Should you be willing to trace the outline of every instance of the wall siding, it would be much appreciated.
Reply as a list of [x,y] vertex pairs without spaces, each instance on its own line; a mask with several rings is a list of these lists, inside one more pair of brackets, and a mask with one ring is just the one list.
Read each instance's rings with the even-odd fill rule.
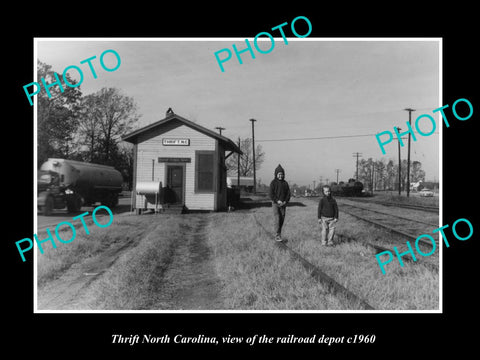
[[[216,140],[176,121],[165,124],[161,129],[154,129],[146,134],[142,134],[139,138],[137,148],[136,175],[137,173],[136,182],[143,181],[152,181],[152,161],[153,159],[153,181],[162,181],[162,186],[166,186],[166,167],[167,163],[158,163],[158,157],[186,157],[191,158],[191,163],[185,163],[185,182],[184,203],[188,209],[203,210],[216,210],[214,193],[204,194],[195,194],[195,187],[194,177],[195,165],[195,150],[202,150],[215,151]],[[190,146],[166,146],[162,145],[162,138],[175,138],[190,139]],[[144,197],[140,195],[136,195],[136,208],[144,208]]]

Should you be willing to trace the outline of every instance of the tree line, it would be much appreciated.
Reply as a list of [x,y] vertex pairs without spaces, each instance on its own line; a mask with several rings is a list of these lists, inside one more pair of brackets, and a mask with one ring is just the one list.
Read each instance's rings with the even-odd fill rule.
[[[393,191],[398,190],[399,182],[398,164],[393,160],[374,160],[371,158],[358,160],[358,181],[363,183],[365,190],[370,191],[384,191],[388,190]],[[290,189],[300,196],[313,191],[321,195],[323,185],[331,185],[337,182],[330,179],[323,180],[321,179],[312,184],[304,185],[292,184]],[[422,168],[421,162],[417,161],[412,161],[410,167],[410,185],[422,181],[425,185],[425,172]],[[405,192],[407,185],[407,168],[408,164],[407,160],[402,160],[401,165],[400,182],[401,190]],[[263,186],[263,190],[268,190],[268,186],[260,183],[258,187]],[[355,171],[349,180],[356,180],[356,173]],[[428,183],[429,187],[435,184]],[[339,183],[343,183],[340,179]]]
[[[373,191],[398,190],[399,184],[399,168],[398,163],[391,159],[389,160],[384,159],[378,160],[370,158],[358,160],[358,181],[362,182],[366,190]],[[240,139],[240,148],[244,154],[240,158],[240,162],[239,166],[240,176],[253,176],[253,143],[251,138]],[[410,184],[416,183],[420,181],[425,182],[425,172],[422,168],[422,162],[413,160],[410,165]],[[305,186],[300,186],[296,184],[292,184],[292,189],[296,189],[298,194],[303,194],[311,189],[321,193],[321,186],[332,181],[320,181],[315,183],[315,189],[309,185]],[[226,164],[229,176],[233,176],[237,174],[238,164],[238,154],[235,153],[227,159]],[[400,186],[402,191],[406,190],[407,184],[407,169],[408,163],[405,159],[401,161],[400,174]],[[255,167],[257,171],[260,168],[265,158],[265,154],[260,145],[255,145]],[[261,180],[257,179],[257,190],[260,191],[269,186],[261,184]],[[355,179],[357,175],[355,172],[351,178]]]
[[[122,135],[132,130],[140,117],[137,112],[137,107],[133,98],[125,95],[117,88],[104,88],[94,93],[87,95],[83,95],[79,86],[75,87],[65,86],[63,93],[58,86],[53,86],[49,89],[52,94],[49,98],[45,92],[37,94],[37,168],[49,158],[62,158],[113,166],[122,173],[125,182],[131,186],[132,181],[133,147],[129,144],[120,141]],[[43,77],[47,83],[55,82],[55,72],[50,65],[37,61],[37,78]],[[71,84],[78,84],[66,73],[66,80]]]
[[[408,164],[407,160],[402,160],[400,166],[400,183],[399,180],[399,167],[398,162],[394,162],[392,159],[388,160],[383,159],[379,160],[374,160],[371,158],[366,159],[361,159],[358,163],[358,181],[361,181],[366,189],[373,190],[398,190],[399,186],[402,191],[407,189],[407,168]],[[410,184],[416,183],[420,181],[425,182],[425,172],[422,168],[421,162],[417,161],[411,161],[410,168]]]

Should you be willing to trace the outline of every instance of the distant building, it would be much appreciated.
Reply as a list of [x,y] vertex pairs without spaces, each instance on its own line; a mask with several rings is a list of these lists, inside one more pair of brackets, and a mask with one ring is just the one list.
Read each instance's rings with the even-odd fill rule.
[[418,181],[420,182],[412,183],[410,185],[410,190],[417,191],[419,190],[419,187],[421,187],[422,181]]
[[[134,144],[133,187],[133,206],[138,212],[146,208],[153,208],[158,200],[169,203],[183,206],[188,210],[209,210],[213,211],[222,210],[227,207],[226,174],[225,159],[233,153],[242,153],[236,144],[229,139],[176,114],[170,108],[163,119],[123,136],[122,140]],[[167,189],[170,196],[166,199]]]
[[240,184],[238,184],[238,177],[236,176],[228,176],[227,179],[227,184],[231,185],[233,188],[237,188],[244,191],[249,193],[253,192],[254,186],[254,184],[253,177],[250,177],[240,176]]
[[421,181],[414,183],[410,185],[412,191],[419,191],[425,188],[429,189],[430,190],[438,190],[439,186],[439,182]]

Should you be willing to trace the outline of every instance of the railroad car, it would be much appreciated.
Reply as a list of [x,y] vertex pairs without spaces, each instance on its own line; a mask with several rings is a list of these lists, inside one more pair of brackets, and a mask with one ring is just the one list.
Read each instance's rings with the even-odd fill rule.
[[331,187],[332,195],[337,196],[362,196],[364,187],[362,182],[357,181],[354,179],[349,179],[347,183],[343,182],[339,182],[338,184],[334,183],[332,183]]

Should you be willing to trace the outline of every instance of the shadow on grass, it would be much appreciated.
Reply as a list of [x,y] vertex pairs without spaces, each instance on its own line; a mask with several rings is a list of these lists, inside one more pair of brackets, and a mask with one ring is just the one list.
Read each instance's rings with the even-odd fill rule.
[[[270,200],[260,200],[244,199],[242,198],[239,203],[237,208],[240,210],[246,210],[250,209],[268,207],[272,207],[272,204]],[[305,207],[306,205],[300,202],[289,202],[287,206],[288,207]]]

